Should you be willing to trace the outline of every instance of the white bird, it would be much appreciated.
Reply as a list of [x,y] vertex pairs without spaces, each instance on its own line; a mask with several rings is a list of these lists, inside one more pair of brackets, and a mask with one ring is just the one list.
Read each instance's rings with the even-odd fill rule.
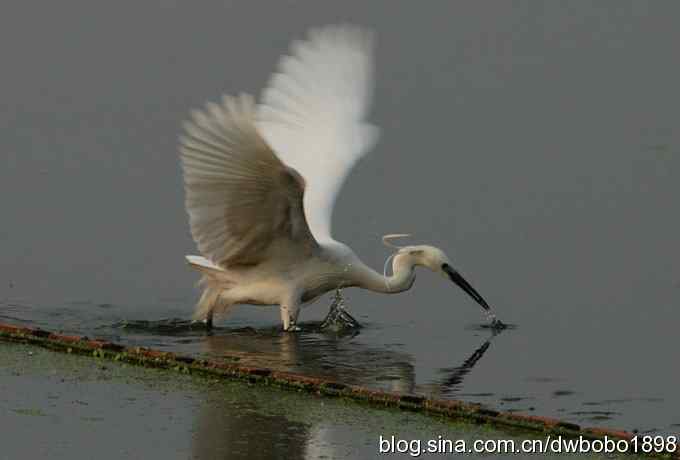
[[[378,129],[365,121],[373,87],[373,38],[369,31],[353,26],[328,26],[311,30],[307,40],[293,42],[290,55],[282,58],[258,106],[250,95],[224,96],[221,104],[208,103],[204,111],[192,111],[192,121],[186,122],[180,148],[191,233],[203,256],[186,256],[190,265],[202,273],[203,293],[196,307],[194,319],[203,320],[211,328],[214,313],[225,313],[236,304],[279,305],[284,331],[297,331],[300,307],[329,291],[358,287],[384,293],[397,293],[410,289],[415,279],[415,267],[423,266],[452,280],[481,306],[495,325],[499,324],[485,301],[453,267],[447,256],[438,248],[425,245],[399,247],[393,257],[392,276],[384,276],[365,265],[348,246],[332,238],[331,215],[336,196],[352,167],[377,141]],[[383,238],[387,245],[394,234]]]

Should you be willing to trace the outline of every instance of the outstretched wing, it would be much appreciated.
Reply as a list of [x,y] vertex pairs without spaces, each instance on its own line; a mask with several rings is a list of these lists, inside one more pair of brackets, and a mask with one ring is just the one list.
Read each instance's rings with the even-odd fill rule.
[[330,26],[317,30],[311,30],[307,41],[292,43],[290,56],[284,56],[263,95],[258,112],[258,124],[263,135],[283,162],[300,172],[305,179],[307,186],[304,201],[304,208],[311,231],[318,241],[331,240],[331,220],[334,201],[345,179],[355,162],[374,145],[378,137],[378,128],[364,122],[371,100],[373,85],[373,53],[372,36],[369,31],[350,26]]
[[224,97],[221,105],[209,103],[204,112],[192,111],[193,121],[185,123],[186,134],[181,139],[181,158],[183,167],[187,207],[192,235],[202,253],[220,266],[255,264],[267,258],[269,249],[278,243],[296,245],[295,249],[301,251],[315,247],[316,243],[308,228],[303,210],[304,181],[297,172],[283,164],[259,134],[254,122],[255,106],[251,96],[243,95],[238,98]]

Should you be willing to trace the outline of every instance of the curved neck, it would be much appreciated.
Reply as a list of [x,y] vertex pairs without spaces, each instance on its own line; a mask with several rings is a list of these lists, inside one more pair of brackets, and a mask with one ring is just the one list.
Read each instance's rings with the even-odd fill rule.
[[358,267],[360,276],[357,277],[357,285],[361,287],[375,292],[390,293],[398,293],[410,289],[415,279],[415,265],[411,259],[407,257],[395,257],[393,261],[393,274],[386,277],[362,263],[360,267]]

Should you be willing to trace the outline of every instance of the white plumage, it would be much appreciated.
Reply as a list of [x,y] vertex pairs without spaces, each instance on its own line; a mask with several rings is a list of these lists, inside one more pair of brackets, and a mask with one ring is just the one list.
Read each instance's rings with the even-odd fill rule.
[[311,231],[318,241],[331,240],[331,214],[336,197],[348,173],[359,158],[370,150],[378,140],[378,128],[365,122],[373,90],[373,38],[370,32],[349,25],[310,30],[308,41],[292,43],[291,55],[281,58],[278,70],[272,77],[269,85],[263,92],[258,114],[258,126],[266,139],[285,164],[297,170],[307,181],[304,208]]
[[477,292],[453,269],[443,251],[430,246],[408,246],[399,249],[393,260],[393,276],[384,277],[368,267],[345,245],[332,239],[331,226],[332,210],[337,195],[351,168],[378,140],[378,128],[366,122],[373,89],[373,38],[370,32],[354,26],[330,26],[310,31],[308,40],[293,42],[290,56],[283,56],[258,107],[251,96],[224,97],[221,104],[208,103],[204,111],[192,111],[192,121],[186,123],[180,147],[191,233],[204,257],[186,256],[190,265],[203,273],[204,291],[196,310],[196,317],[212,323],[213,312],[225,311],[235,304],[279,305],[284,329],[295,330],[300,306],[331,290],[357,286],[381,292],[399,292],[409,288],[415,279],[415,266],[425,266],[452,279],[489,312],[489,307]]

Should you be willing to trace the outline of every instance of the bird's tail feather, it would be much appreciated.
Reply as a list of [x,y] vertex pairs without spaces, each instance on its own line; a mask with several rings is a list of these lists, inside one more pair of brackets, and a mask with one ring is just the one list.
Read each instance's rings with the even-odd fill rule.
[[213,275],[225,272],[224,268],[220,267],[204,257],[192,255],[187,255],[186,259],[189,265],[193,268],[207,275]]
[[231,279],[229,271],[213,263],[209,260],[200,256],[187,256],[186,258],[190,266],[203,274],[198,284],[203,288],[203,292],[195,308],[193,316],[193,320],[204,320],[209,317],[213,313],[223,313],[227,311],[231,305],[228,298],[225,294],[228,289],[232,287],[235,282]]

